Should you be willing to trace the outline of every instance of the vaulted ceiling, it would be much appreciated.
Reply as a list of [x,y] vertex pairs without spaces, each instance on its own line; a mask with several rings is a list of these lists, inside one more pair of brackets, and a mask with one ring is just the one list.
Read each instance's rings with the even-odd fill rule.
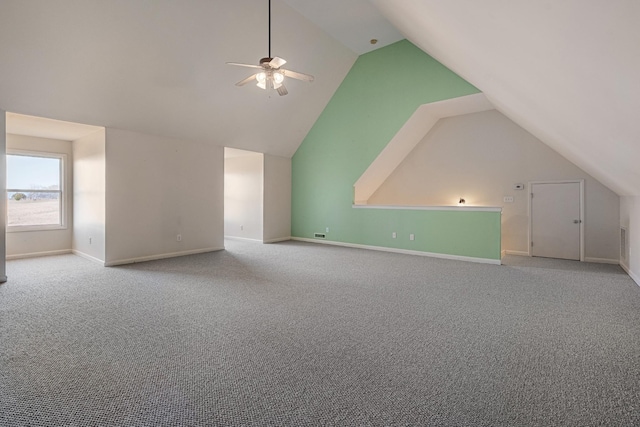
[[[294,153],[359,54],[405,37],[484,92],[498,110],[621,195],[640,195],[640,25],[640,3],[635,0],[540,0],[536,1],[476,0],[273,0],[272,53],[288,60],[287,67],[317,76],[312,84],[295,81],[287,83],[290,94],[284,97],[266,93],[250,85],[239,88],[233,84],[250,74],[250,70],[226,66],[227,61],[255,63],[267,53],[267,0],[139,0],[2,0],[0,19],[0,108],[14,112],[187,139],[210,141],[215,144],[288,156]],[[375,46],[368,42],[373,38],[380,40]]]
[[182,139],[196,140],[284,156],[293,154],[358,56],[281,0],[274,0],[272,6],[272,54],[287,59],[287,68],[315,75],[315,82],[287,81],[288,95],[281,97],[274,92],[265,92],[251,84],[239,88],[234,84],[252,74],[252,69],[225,65],[228,61],[255,64],[268,55],[268,1],[256,0],[2,0],[0,4],[0,108],[16,113],[128,130]]
[[640,24],[640,2],[633,0],[547,0],[525,1],[485,0],[480,2],[471,0],[398,0],[394,1],[372,0],[387,18],[412,42],[484,92],[497,109],[620,195],[640,195]]

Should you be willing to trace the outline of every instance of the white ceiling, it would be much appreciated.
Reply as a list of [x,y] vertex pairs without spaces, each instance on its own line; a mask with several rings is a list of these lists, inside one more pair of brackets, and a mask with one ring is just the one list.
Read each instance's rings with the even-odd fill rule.
[[10,134],[23,135],[69,141],[74,141],[104,128],[100,127],[82,124],[19,114],[8,112],[6,115],[6,132]]
[[[640,3],[636,0],[534,0],[393,0],[273,0],[272,54],[288,59],[287,67],[317,76],[314,83],[288,82],[289,96],[270,95],[250,85],[240,88],[232,84],[249,75],[251,71],[224,65],[225,61],[256,62],[267,53],[266,1],[246,0],[156,0],[149,2],[122,0],[2,0],[0,19],[0,108],[20,113],[179,138],[208,141],[214,144],[291,157],[360,53],[394,42],[402,35],[484,92],[498,110],[620,194],[640,195],[640,24]],[[371,37],[381,40],[375,47],[368,44]]]
[[640,24],[640,3],[636,0],[539,0],[533,1],[475,0],[372,0],[389,20],[412,42],[484,92],[497,109],[603,183],[621,195],[640,195]]
[[268,3],[251,0],[164,0],[142,1],[120,0],[2,0],[0,19],[0,108],[17,113],[185,139],[210,142],[215,144],[291,157],[356,59],[356,54],[280,0],[274,0],[272,6],[272,54],[287,59],[287,68],[311,74],[317,79],[312,83],[286,80],[289,95],[280,98],[275,92],[268,93],[250,85],[236,88],[235,83],[250,75],[251,69],[229,66],[225,61],[256,63],[268,53]]
[[[381,13],[369,0],[324,0],[320,1],[300,0],[283,0],[305,17],[350,49],[360,55],[390,44],[405,38]],[[372,39],[377,40],[375,44],[370,43]]]

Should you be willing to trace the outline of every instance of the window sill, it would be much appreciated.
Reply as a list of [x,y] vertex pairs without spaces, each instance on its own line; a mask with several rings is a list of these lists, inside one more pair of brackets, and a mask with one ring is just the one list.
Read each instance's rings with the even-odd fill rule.
[[65,230],[69,228],[67,226],[55,225],[48,226],[44,225],[37,225],[39,226],[34,225],[34,226],[6,226],[6,232],[9,233],[31,232],[40,231],[50,231]]

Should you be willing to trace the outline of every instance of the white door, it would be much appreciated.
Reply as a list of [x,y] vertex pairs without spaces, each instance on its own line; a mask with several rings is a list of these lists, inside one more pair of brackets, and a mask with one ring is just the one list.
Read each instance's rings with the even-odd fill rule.
[[580,260],[581,236],[581,182],[570,182],[568,183],[535,183],[531,185],[531,254],[535,256],[576,260]]

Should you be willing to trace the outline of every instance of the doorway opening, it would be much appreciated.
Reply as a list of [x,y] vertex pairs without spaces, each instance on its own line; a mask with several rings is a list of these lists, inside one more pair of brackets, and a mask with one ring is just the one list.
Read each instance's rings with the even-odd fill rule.
[[264,243],[275,243],[291,239],[291,159],[274,155],[226,147],[224,159],[224,237],[252,240]]
[[264,167],[263,154],[256,152],[225,147],[224,154],[224,237],[237,238],[263,242],[263,207]]

